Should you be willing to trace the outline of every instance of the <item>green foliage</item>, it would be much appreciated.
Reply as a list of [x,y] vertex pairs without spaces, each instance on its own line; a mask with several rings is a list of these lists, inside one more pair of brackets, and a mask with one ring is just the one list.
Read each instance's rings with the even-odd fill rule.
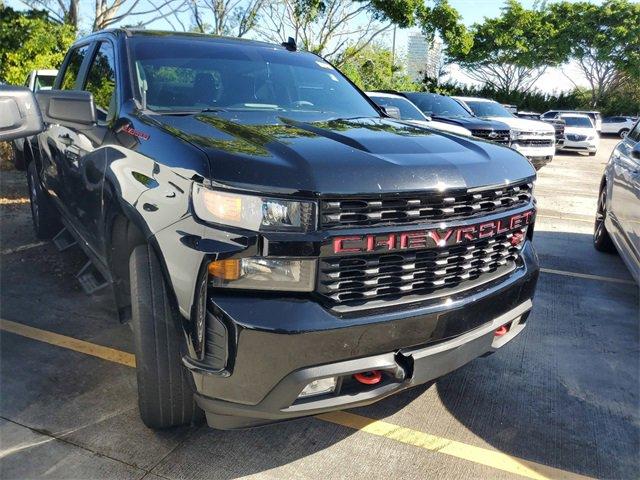
[[[588,89],[575,89],[570,92],[562,92],[558,94],[543,93],[538,91],[521,92],[517,91],[506,93],[487,86],[471,86],[454,83],[442,84],[436,89],[430,91],[447,95],[475,96],[493,99],[501,103],[516,105],[521,110],[541,113],[553,109],[578,109],[591,110],[591,95]],[[638,115],[640,111],[640,84],[630,83],[606,96],[598,109],[604,116],[615,115]]]
[[596,5],[586,2],[570,2],[566,1],[552,4],[548,7],[557,31],[556,41],[566,45],[572,58],[583,61],[597,62],[603,64],[610,64],[619,70],[629,74],[636,79],[640,78],[640,3],[631,2],[627,0],[607,0],[603,5]]
[[73,42],[75,38],[75,32],[72,26],[59,24],[50,20],[45,12],[33,10],[25,12],[19,12],[7,7],[0,7],[0,79],[11,84],[23,84],[31,70],[38,69],[57,68],[61,63],[68,48]]
[[489,65],[503,63],[531,68],[556,65],[566,60],[568,53],[568,46],[566,40],[563,44],[559,42],[549,12],[545,9],[526,9],[515,0],[508,0],[499,17],[486,19],[482,23],[474,25],[471,30],[473,37],[473,47],[467,52],[455,50],[452,58],[464,66]]
[[394,89],[395,90],[415,90],[419,89],[419,85],[415,83],[406,75],[400,72],[400,67],[393,64],[391,51],[378,45],[371,45],[354,54],[354,47],[347,48],[343,54],[345,60],[341,64],[340,70],[353,82],[359,87],[364,90]]

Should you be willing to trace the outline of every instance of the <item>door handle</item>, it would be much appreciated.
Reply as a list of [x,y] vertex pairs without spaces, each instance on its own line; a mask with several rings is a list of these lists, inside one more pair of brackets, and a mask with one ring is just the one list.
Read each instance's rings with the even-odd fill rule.
[[62,144],[69,146],[70,145],[73,143],[73,140],[69,134],[60,134],[62,135],[58,135],[58,138]]

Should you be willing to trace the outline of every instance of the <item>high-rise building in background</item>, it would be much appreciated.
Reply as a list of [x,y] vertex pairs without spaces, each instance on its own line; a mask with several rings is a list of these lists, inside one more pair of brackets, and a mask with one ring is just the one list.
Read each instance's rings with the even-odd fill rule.
[[436,78],[438,73],[438,67],[441,61],[443,41],[439,38],[434,38],[433,42],[429,43],[423,35],[419,33],[413,33],[408,36],[406,64],[407,74],[415,81],[420,81],[424,78],[425,74],[432,78]]

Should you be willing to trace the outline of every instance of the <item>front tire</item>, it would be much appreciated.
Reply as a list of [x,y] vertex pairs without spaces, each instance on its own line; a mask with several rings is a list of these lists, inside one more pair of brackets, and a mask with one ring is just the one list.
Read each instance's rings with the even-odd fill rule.
[[39,178],[35,161],[32,160],[27,167],[27,177],[29,190],[30,202],[33,225],[36,236],[40,239],[51,239],[61,228],[60,215],[48,194],[42,187]]
[[607,214],[606,205],[606,185],[604,185],[599,196],[595,222],[593,238],[593,243],[596,250],[609,253],[614,253],[616,250],[612,240],[606,228],[605,222]]
[[141,245],[133,249],[129,262],[131,287],[132,317],[132,327],[135,345],[139,408],[142,421],[150,428],[158,429],[194,423],[204,415],[194,402],[192,380],[181,362],[181,349],[182,335],[178,328],[179,321],[177,313],[170,303],[167,285],[162,273],[159,260],[150,245]]

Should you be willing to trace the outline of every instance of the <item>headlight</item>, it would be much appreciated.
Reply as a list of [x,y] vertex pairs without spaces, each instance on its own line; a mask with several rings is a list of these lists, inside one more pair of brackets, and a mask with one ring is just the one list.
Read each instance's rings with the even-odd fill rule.
[[212,286],[239,289],[279,290],[306,292],[314,291],[315,285],[316,259],[265,258],[251,257],[239,259],[228,259],[211,262],[207,268],[212,282]]
[[306,202],[267,198],[257,196],[232,193],[209,189],[201,185],[194,183],[192,196],[195,213],[197,217],[205,221],[242,228],[255,231],[290,231],[303,232],[315,229],[315,204],[311,202]]
[[594,140],[595,137],[592,135],[591,135],[587,137],[587,140]]

